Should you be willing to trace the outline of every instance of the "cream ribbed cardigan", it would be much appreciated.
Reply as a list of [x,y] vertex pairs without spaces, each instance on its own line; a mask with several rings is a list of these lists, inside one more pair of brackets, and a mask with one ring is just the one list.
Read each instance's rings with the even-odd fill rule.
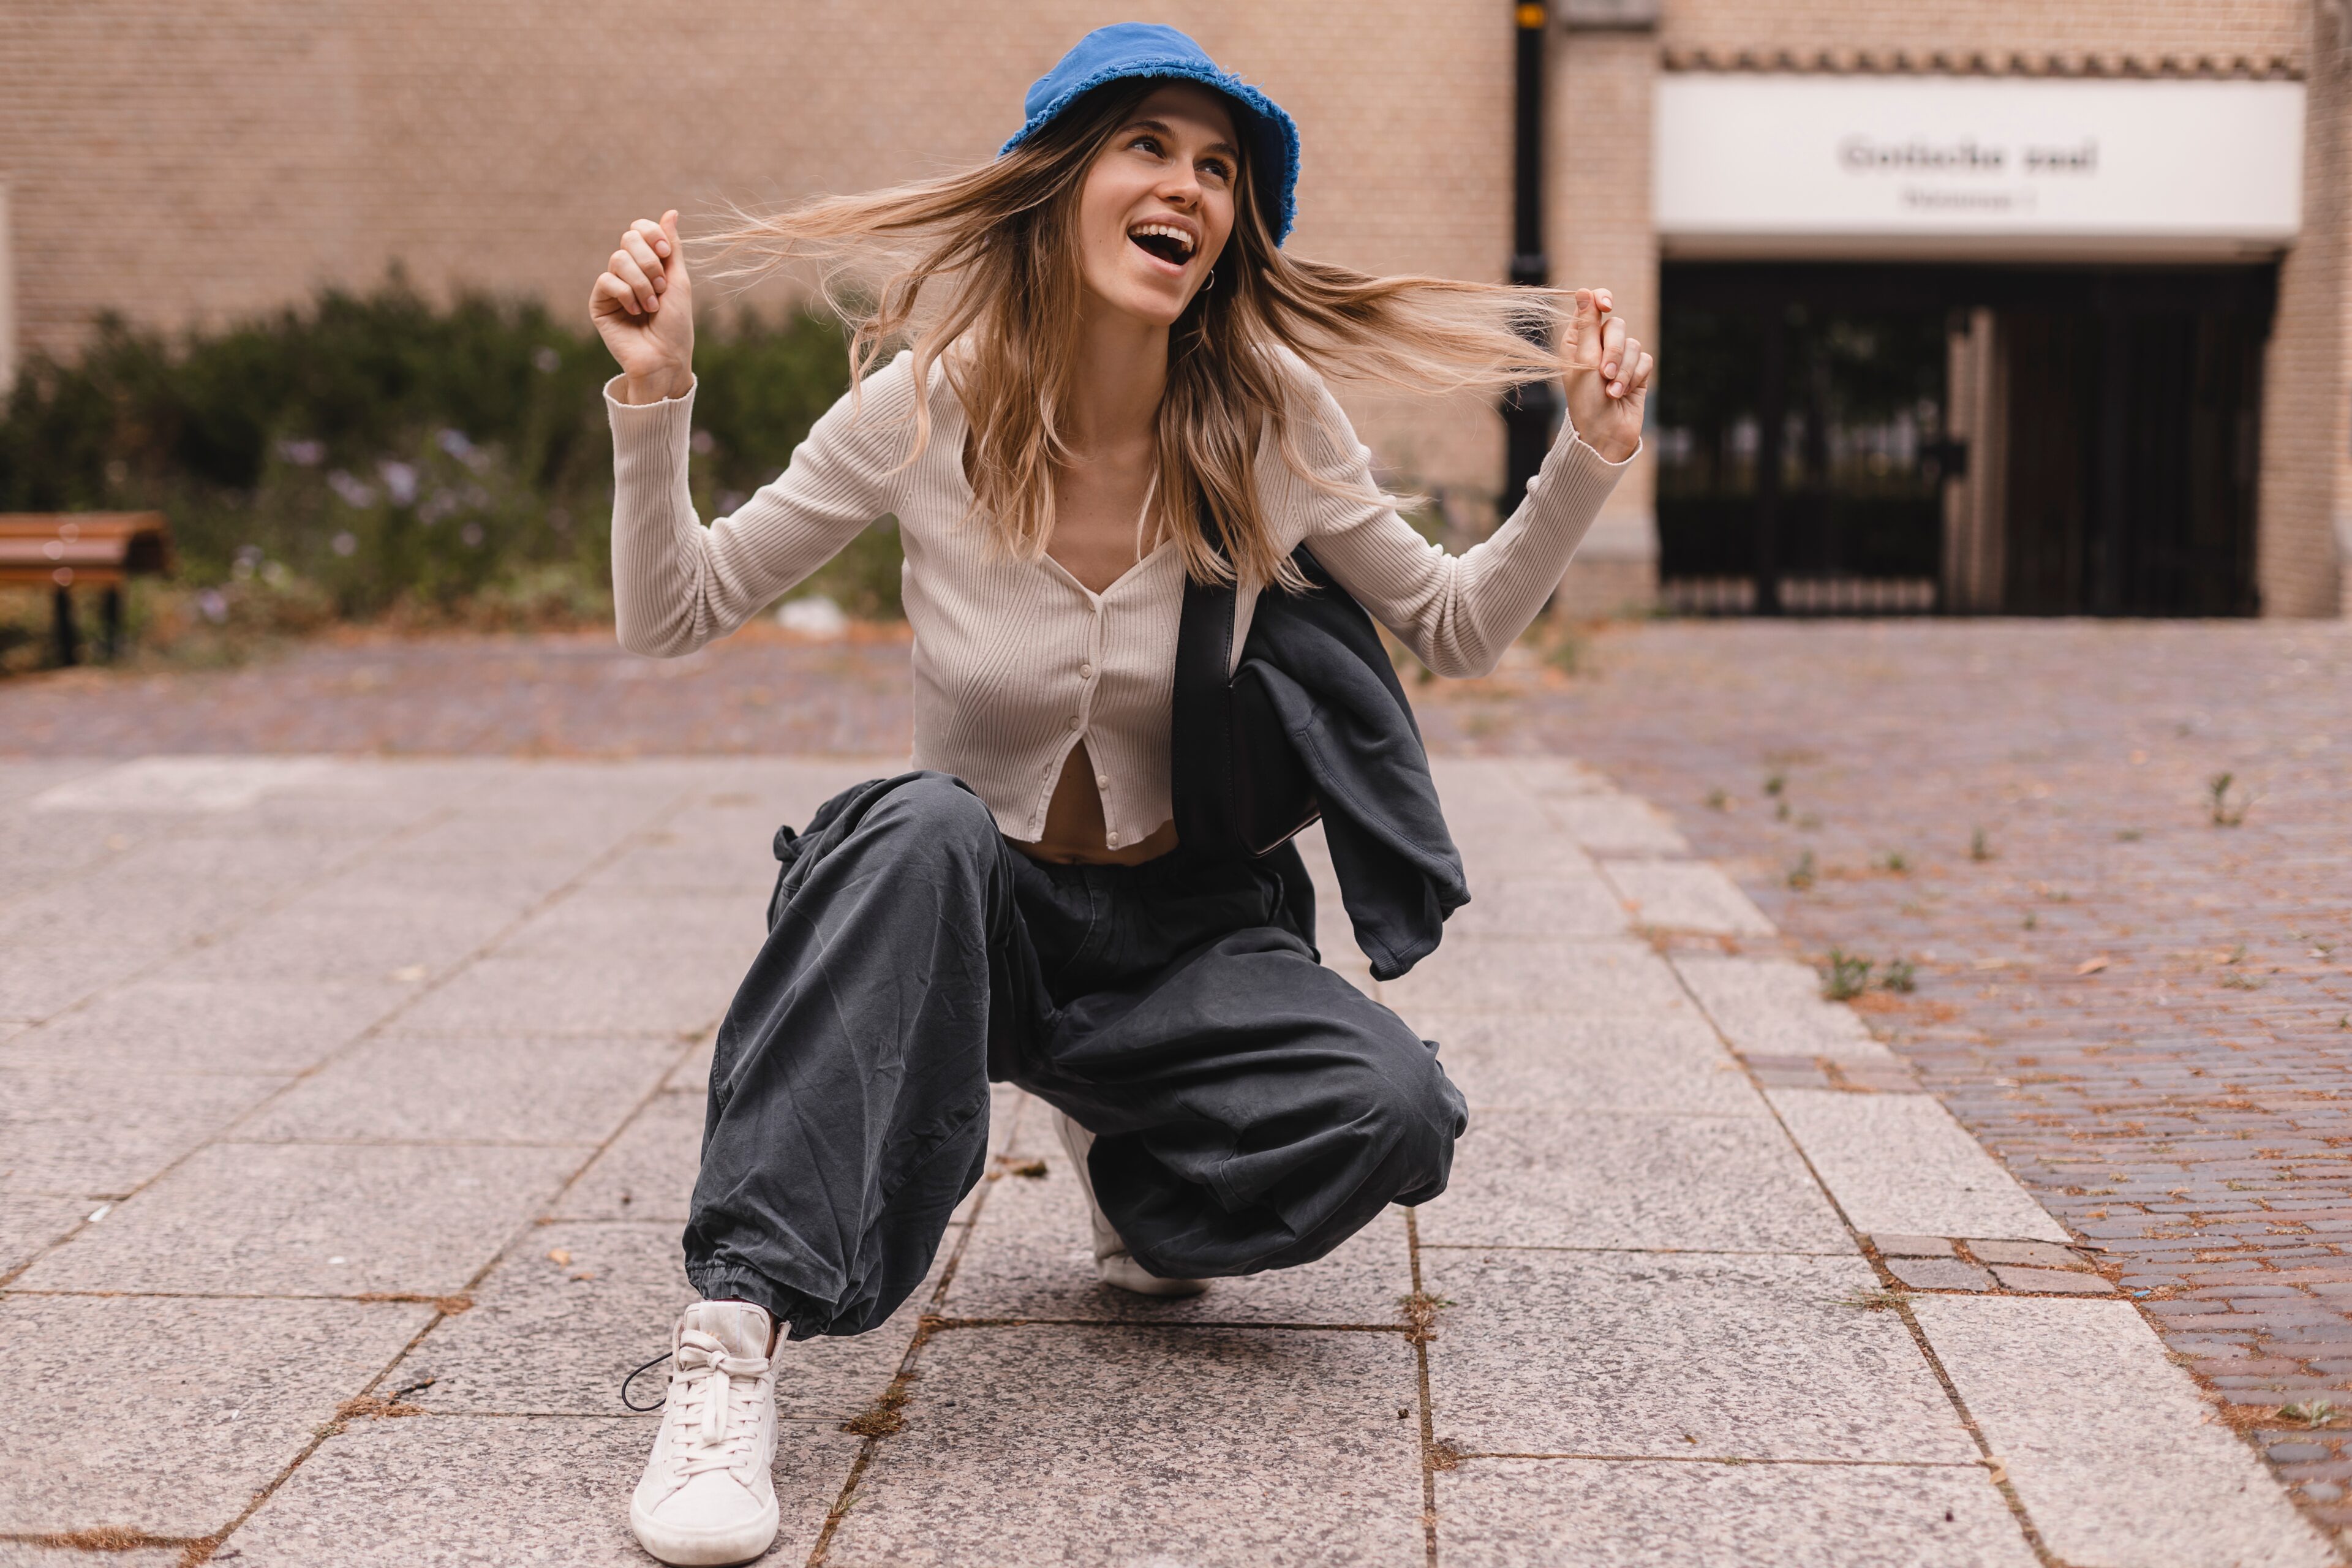
[[[1031,843],[1041,837],[1051,794],[1074,744],[1084,738],[1095,766],[1111,848],[1137,841],[1170,820],[1172,671],[1184,577],[1178,552],[1164,542],[1098,595],[1051,560],[1017,560],[967,515],[973,496],[961,467],[966,422],[940,366],[930,377],[932,435],[924,454],[903,468],[916,394],[910,355],[903,353],[864,384],[861,410],[846,395],[815,425],[782,475],[730,515],[701,527],[687,487],[693,395],[642,406],[606,398],[614,440],[614,584],[620,642],[640,655],[679,656],[727,633],[814,571],[873,521],[895,513],[906,555],[903,598],[913,637],[914,763],[962,777],[990,807],[1007,837]],[[1319,377],[1293,359],[1297,436],[1317,472],[1363,495],[1336,496],[1303,482],[1270,447],[1257,463],[1260,500],[1284,554],[1306,542],[1335,578],[1441,676],[1487,672],[1540,609],[1622,469],[1565,431],[1515,513],[1495,535],[1457,558],[1425,542],[1393,510],[1374,501],[1369,456]]]

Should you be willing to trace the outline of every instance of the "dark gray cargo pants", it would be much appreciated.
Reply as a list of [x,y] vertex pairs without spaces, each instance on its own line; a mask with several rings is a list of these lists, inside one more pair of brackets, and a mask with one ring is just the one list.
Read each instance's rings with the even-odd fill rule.
[[1009,846],[979,797],[947,774],[915,773],[859,786],[825,804],[803,835],[779,833],[780,874],[765,942],[719,1031],[698,1184],[685,1240],[688,1275],[704,1296],[759,1302],[802,1337],[864,1332],[887,1320],[926,1275],[951,1213],[984,1171],[991,1078],[1018,1083],[1097,1133],[1089,1164],[1099,1202],[1139,1263],[1162,1277],[1224,1277],[1308,1262],[1328,1253],[1392,1202],[1422,1203],[1443,1191],[1467,1111],[1427,1046],[1399,1017],[1321,965],[1265,866],[1171,855],[1136,868],[1040,866]]

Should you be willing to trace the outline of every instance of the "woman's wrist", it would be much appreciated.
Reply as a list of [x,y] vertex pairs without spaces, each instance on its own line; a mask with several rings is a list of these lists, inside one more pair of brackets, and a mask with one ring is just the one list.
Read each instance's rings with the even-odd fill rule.
[[656,373],[646,376],[623,375],[620,379],[620,402],[633,405],[649,405],[683,396],[692,387],[691,373],[681,369]]

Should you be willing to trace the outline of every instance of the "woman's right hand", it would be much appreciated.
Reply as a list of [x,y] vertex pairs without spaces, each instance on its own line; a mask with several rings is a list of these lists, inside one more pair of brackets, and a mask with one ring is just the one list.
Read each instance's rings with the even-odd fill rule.
[[657,222],[641,217],[630,226],[591,291],[591,319],[623,372],[622,401],[645,405],[681,395],[691,386],[693,336],[690,286],[677,232],[677,211],[670,210]]

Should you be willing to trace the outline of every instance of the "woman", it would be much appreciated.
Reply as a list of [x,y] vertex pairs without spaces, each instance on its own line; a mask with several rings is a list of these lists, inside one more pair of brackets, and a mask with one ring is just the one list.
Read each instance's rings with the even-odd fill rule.
[[[686,488],[693,388],[691,291],[674,214],[632,224],[591,296],[594,320],[623,371],[607,388],[615,444],[614,585],[620,639],[640,654],[678,656],[735,627],[886,513],[899,519],[914,649],[916,772],[846,792],[780,845],[770,937],[720,1030],[686,1266],[702,1298],[681,1317],[662,1426],[631,1510],[638,1540],[668,1563],[730,1563],[763,1551],[772,1535],[775,1342],[877,1326],[920,1281],[985,1156],[989,1079],[1013,1080],[1055,1106],[1091,1203],[1105,1282],[1163,1295],[1323,1256],[1391,1203],[1435,1196],[1465,1121],[1462,1100],[1412,1028],[1318,963],[1306,931],[1263,863],[1183,852],[1170,809],[1171,673],[1185,581],[1233,580],[1244,621],[1258,594],[1298,587],[1297,545],[1440,674],[1481,674],[1533,619],[1637,443],[1652,360],[1612,317],[1605,289],[1555,295],[1423,279],[1377,279],[1285,256],[1298,147],[1290,118],[1171,28],[1126,24],[1092,33],[1028,94],[1025,123],[991,164],[929,184],[812,205],[719,237],[738,255],[885,258],[854,320],[856,388],[818,423],[782,476],[731,516],[700,526]],[[1457,559],[1421,541],[1378,488],[1321,371],[1440,392],[1563,374],[1570,421],[1516,513],[1493,538]],[[1523,333],[1532,312],[1567,345],[1556,354]],[[879,344],[903,337],[912,347],[877,368]]]

